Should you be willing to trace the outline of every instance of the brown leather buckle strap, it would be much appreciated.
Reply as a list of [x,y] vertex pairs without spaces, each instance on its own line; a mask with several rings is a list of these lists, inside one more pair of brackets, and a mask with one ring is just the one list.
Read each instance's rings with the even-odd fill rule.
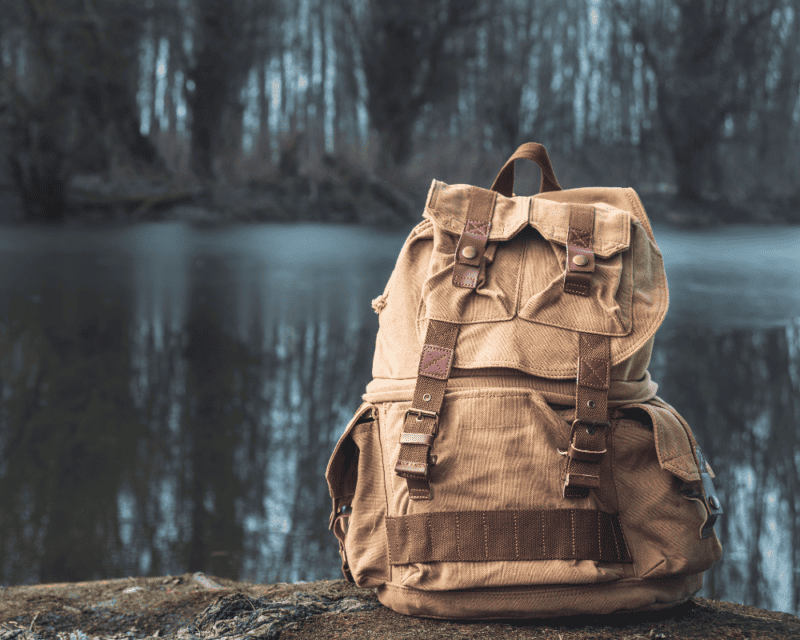
[[600,485],[600,466],[606,450],[606,440],[609,427],[607,402],[610,379],[610,337],[593,334],[579,333],[579,360],[576,387],[576,412],[571,431],[569,447],[564,453],[567,457],[563,494],[567,498],[585,498],[590,488],[598,489]]
[[470,200],[465,225],[457,244],[452,282],[455,286],[476,289],[480,266],[489,236],[492,215],[497,194],[496,192],[473,188],[470,195]]
[[566,263],[564,281],[564,292],[576,295],[588,296],[590,291],[591,275],[594,271],[593,235],[595,211],[593,205],[569,204],[569,225],[566,246]]
[[430,319],[421,355],[417,380],[411,407],[407,410],[401,436],[401,446],[395,469],[396,475],[407,478],[409,494],[412,499],[431,499],[429,479],[429,453],[438,429],[438,417],[452,365],[455,344],[459,328],[457,324]]
[[574,509],[530,510],[434,512],[385,518],[391,565],[427,562],[543,560],[590,560],[614,563],[628,563],[632,562],[621,528],[618,515],[595,510]]

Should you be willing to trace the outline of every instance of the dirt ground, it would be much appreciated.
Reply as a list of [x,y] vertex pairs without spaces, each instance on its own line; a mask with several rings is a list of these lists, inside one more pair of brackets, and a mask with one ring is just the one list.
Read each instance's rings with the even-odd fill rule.
[[[360,589],[342,580],[292,584],[259,585],[198,574],[175,576],[121,579],[91,582],[18,586],[0,590],[0,640],[39,638],[168,638],[255,637],[287,640],[376,638],[405,639],[428,638],[497,640],[531,638],[552,640],[703,639],[800,639],[800,619],[789,614],[767,611],[730,603],[696,598],[671,610],[646,614],[560,619],[526,622],[457,622],[411,618],[379,606],[373,589]],[[240,633],[220,634],[217,625],[202,632],[195,625],[216,606],[217,619],[234,616],[242,607],[224,606],[219,603],[246,601],[256,612],[266,602],[296,598],[303,593],[322,601],[359,601],[371,610],[348,612],[345,607],[299,618],[296,622],[253,635]]]

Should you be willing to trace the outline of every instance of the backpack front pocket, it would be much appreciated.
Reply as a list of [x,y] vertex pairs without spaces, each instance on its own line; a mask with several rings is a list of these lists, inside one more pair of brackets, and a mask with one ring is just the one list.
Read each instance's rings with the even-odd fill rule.
[[632,220],[630,214],[621,210],[596,205],[593,247],[594,265],[588,297],[572,295],[564,291],[564,277],[567,253],[566,249],[568,220],[567,205],[535,198],[532,205],[531,224],[538,232],[530,232],[526,248],[521,287],[519,317],[532,322],[576,331],[615,336],[629,335],[632,327],[633,267],[629,250]]

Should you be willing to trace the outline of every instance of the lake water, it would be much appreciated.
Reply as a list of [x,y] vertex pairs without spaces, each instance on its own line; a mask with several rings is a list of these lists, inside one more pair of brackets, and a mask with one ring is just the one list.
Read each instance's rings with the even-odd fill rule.
[[[202,572],[256,583],[341,578],[336,541],[326,527],[330,505],[323,473],[333,447],[369,380],[377,321],[369,301],[381,293],[406,234],[345,226],[271,225],[200,229],[178,224],[148,224],[120,229],[7,227],[0,238],[0,584],[11,584]],[[707,232],[654,228],[665,259],[670,289],[670,312],[657,338],[650,370],[662,396],[688,419],[713,466],[726,513],[715,527],[725,549],[724,559],[707,574],[703,595],[792,612],[800,611],[800,448],[797,429],[800,408],[800,229],[735,227]]]

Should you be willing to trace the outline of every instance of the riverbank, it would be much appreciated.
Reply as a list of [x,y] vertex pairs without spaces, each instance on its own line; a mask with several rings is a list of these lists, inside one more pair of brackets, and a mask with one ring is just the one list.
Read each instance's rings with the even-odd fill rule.
[[361,589],[342,580],[289,584],[259,585],[195,573],[178,576],[131,578],[93,582],[16,586],[0,590],[0,640],[16,640],[157,638],[183,640],[221,638],[259,638],[289,640],[319,640],[373,638],[489,640],[533,639],[556,640],[625,640],[637,638],[659,638],[673,640],[777,639],[800,637],[800,619],[794,616],[726,602],[695,598],[671,610],[646,614],[606,616],[538,621],[494,622],[458,622],[413,618],[395,613],[379,604],[374,589]]
[[[219,182],[205,186],[195,181],[187,183],[145,177],[111,181],[97,175],[74,176],[68,187],[64,222],[91,225],[123,224],[158,221],[179,221],[202,226],[217,226],[232,223],[291,222],[331,222],[401,228],[409,227],[420,220],[429,182],[400,186],[336,159],[332,159],[310,175],[276,176],[242,184]],[[742,201],[719,200],[698,202],[682,200],[669,193],[639,191],[650,221],[679,228],[704,228],[734,224],[780,225],[800,224],[800,196]],[[23,221],[22,205],[10,184],[0,184],[0,223],[14,223]]]

